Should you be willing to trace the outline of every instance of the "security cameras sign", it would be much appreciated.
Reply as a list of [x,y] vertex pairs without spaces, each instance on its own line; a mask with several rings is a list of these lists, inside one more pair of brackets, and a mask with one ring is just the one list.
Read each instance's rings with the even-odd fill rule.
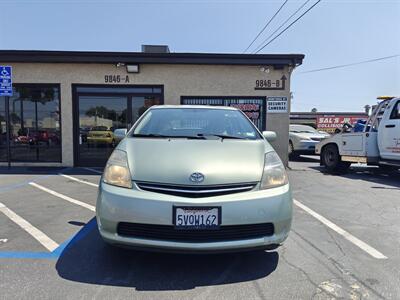
[[287,113],[288,111],[288,104],[287,97],[268,97],[267,100],[267,113]]
[[10,66],[0,66],[0,96],[12,96],[12,67]]

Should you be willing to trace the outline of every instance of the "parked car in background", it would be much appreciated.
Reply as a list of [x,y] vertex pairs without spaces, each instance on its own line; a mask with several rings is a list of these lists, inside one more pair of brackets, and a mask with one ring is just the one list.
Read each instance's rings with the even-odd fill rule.
[[100,184],[96,210],[97,222],[100,234],[106,243],[142,249],[161,249],[165,251],[193,252],[240,251],[259,249],[274,249],[283,243],[290,231],[292,216],[292,197],[285,168],[279,157],[267,140],[274,140],[277,134],[268,131],[261,133],[243,112],[235,108],[202,106],[151,106],[116,148],[107,162]]
[[39,131],[27,129],[25,132],[19,132],[19,135],[14,137],[14,143],[17,144],[28,144],[32,146],[35,145],[42,144],[40,145],[46,144],[44,145],[50,146],[51,144],[55,144],[59,145],[60,143],[60,138],[58,133],[54,132],[50,132],[47,130],[39,130]]
[[89,127],[81,127],[80,129],[79,127],[80,138],[82,143],[86,143],[87,142],[87,138],[88,132],[92,129]]
[[115,146],[116,142],[112,130],[106,126],[93,126],[87,134],[86,140],[89,147],[95,145],[104,144],[102,145],[107,145],[113,147]]
[[289,157],[295,157],[302,154],[315,154],[315,148],[318,143],[330,136],[327,132],[319,131],[314,128],[310,126],[304,125],[291,124],[289,127],[289,145],[288,149]]

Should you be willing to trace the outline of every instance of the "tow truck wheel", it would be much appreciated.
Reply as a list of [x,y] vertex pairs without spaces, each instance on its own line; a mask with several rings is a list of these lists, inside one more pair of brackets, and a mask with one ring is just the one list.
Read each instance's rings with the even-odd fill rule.
[[329,172],[341,172],[345,171],[350,167],[351,163],[342,161],[337,148],[335,145],[328,145],[322,149],[321,158],[323,161],[323,163]]

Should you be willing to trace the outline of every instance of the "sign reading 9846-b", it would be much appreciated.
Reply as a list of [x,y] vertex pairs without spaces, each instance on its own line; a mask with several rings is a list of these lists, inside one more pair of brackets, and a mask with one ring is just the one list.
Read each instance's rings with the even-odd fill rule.
[[12,67],[10,66],[0,66],[0,96],[12,96]]

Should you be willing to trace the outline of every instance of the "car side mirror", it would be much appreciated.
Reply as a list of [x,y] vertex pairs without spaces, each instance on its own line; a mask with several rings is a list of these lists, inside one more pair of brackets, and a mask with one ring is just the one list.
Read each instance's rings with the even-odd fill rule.
[[119,138],[121,139],[125,137],[127,133],[127,129],[125,128],[119,128],[121,129],[117,129],[114,131],[114,135]]
[[264,137],[265,137],[267,141],[272,142],[276,140],[277,136],[276,132],[272,131],[263,131],[263,133],[262,133]]

